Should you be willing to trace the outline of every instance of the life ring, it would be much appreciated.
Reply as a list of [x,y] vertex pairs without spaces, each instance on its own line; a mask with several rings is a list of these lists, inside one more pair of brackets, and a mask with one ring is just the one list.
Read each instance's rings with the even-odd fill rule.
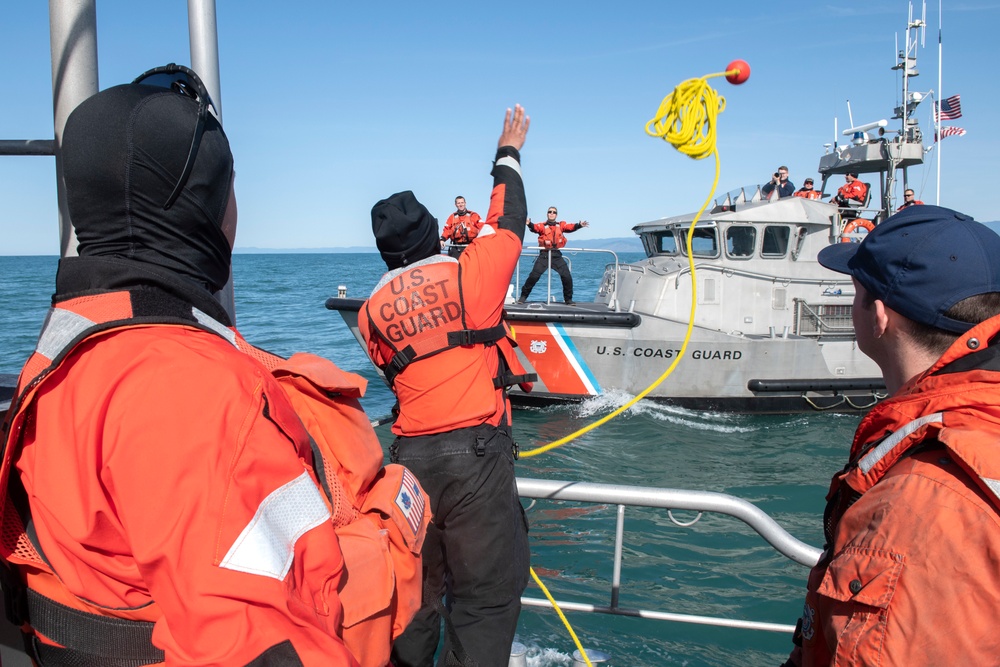
[[866,219],[858,218],[847,222],[843,230],[841,238],[841,242],[860,242],[859,239],[852,238],[852,235],[858,230],[862,228],[866,230],[865,234],[869,233],[875,229],[874,223]]

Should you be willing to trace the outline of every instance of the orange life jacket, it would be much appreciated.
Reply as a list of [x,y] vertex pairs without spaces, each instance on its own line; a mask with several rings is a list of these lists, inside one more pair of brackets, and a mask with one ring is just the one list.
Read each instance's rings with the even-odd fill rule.
[[817,200],[821,198],[821,193],[815,190],[810,190],[800,189],[794,193],[794,196],[809,199],[815,199]]
[[[452,367],[463,367],[478,361],[482,353],[480,345],[496,345],[501,357],[500,372],[493,380],[493,390],[518,384],[526,391],[530,391],[535,375],[529,375],[521,365],[514,350],[515,343],[506,321],[488,329],[473,330],[466,327],[464,297],[459,285],[458,262],[451,258],[437,257],[434,261],[414,266],[393,276],[371,296],[365,305],[365,313],[371,328],[393,351],[393,358],[381,368],[389,384],[393,385],[396,376],[412,363],[449,350],[453,351],[447,362]],[[434,368],[436,374],[448,373],[448,369]]]
[[21,629],[72,650],[75,642],[86,643],[90,654],[105,649],[109,658],[129,654],[142,665],[162,662],[163,654],[151,641],[154,622],[163,615],[155,602],[134,610],[109,609],[88,603],[71,593],[50,568],[41,549],[24,528],[30,519],[27,504],[16,497],[21,484],[10,474],[30,418],[33,400],[52,374],[78,346],[97,335],[130,327],[156,325],[195,327],[221,336],[268,368],[288,397],[313,442],[313,467],[328,504],[347,572],[338,591],[343,607],[342,639],[364,667],[382,667],[388,663],[391,644],[420,607],[422,590],[420,550],[431,513],[428,498],[407,468],[393,464],[383,466],[382,448],[358,400],[364,391],[365,379],[337,368],[332,362],[310,354],[297,354],[286,360],[249,345],[236,331],[192,308],[193,319],[133,317],[129,291],[123,291],[65,301],[52,307],[36,348],[23,369],[3,428],[4,446],[0,474],[0,558],[16,568],[20,576],[1,565],[6,602]]
[[[965,333],[928,369],[906,383],[895,395],[875,406],[859,424],[851,447],[850,462],[831,482],[823,523],[827,549],[810,574],[806,604],[796,641],[801,643],[789,664],[817,665],[850,664],[974,664],[996,649],[994,621],[982,612],[982,600],[996,600],[1000,594],[1000,582],[995,575],[997,517],[1000,513],[1000,460],[995,442],[1000,438],[1000,354],[995,346],[1000,328],[1000,317],[993,317]],[[925,588],[918,582],[939,579],[937,564],[946,564],[950,574],[942,587],[954,592],[956,604],[942,601],[941,592]],[[924,612],[944,603],[952,632],[938,633],[934,616]],[[897,475],[910,475],[906,470],[920,470],[918,484],[894,484]],[[974,536],[963,531],[966,524],[983,528]],[[933,507],[940,517],[923,517],[927,507]],[[914,465],[925,447],[927,459]],[[968,487],[970,493],[951,491],[956,487]]]
[[[551,224],[538,223],[534,229],[538,235],[538,245],[543,248],[550,249],[556,249],[564,247],[567,243],[563,227],[565,223],[559,222],[555,224]],[[541,226],[541,231],[538,231],[538,226]]]
[[480,217],[477,213],[470,211],[466,211],[465,215],[459,215],[457,212],[450,215],[447,221],[443,236],[451,239],[453,243],[466,245],[477,237],[481,224]]
[[853,200],[864,203],[867,193],[867,186],[861,181],[857,179],[838,188],[838,195],[845,200]]

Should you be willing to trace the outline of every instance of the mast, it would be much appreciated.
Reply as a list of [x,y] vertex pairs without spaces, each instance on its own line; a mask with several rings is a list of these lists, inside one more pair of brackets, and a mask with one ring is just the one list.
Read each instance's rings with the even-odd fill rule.
[[941,129],[941,102],[944,98],[942,90],[942,8],[943,0],[939,0],[939,28],[938,35],[939,39],[938,50],[938,80],[937,84],[938,96],[935,118],[935,133],[937,153],[936,180],[936,205],[940,205],[941,175],[941,148],[942,144]]
[[[919,76],[917,65],[917,51],[919,42],[916,31],[922,31],[921,35],[925,35],[926,25],[926,5],[923,5],[921,18],[915,19],[913,15],[913,4],[909,3],[907,27],[904,39],[904,50],[898,52],[898,64],[892,69],[901,70],[902,78],[902,98],[900,106],[896,108],[894,118],[901,119],[900,138],[901,143],[911,143],[922,144],[922,136],[917,119],[913,117],[915,109],[924,98],[922,93],[910,90],[909,78]],[[895,172],[900,163],[891,157],[886,177],[886,188],[884,192],[883,208],[888,216],[892,213],[892,197],[896,180]],[[902,165],[904,187],[909,187],[907,165]]]

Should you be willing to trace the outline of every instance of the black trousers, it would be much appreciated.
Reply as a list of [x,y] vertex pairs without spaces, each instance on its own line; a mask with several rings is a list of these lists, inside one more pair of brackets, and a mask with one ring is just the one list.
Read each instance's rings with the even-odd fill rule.
[[562,283],[564,301],[569,302],[573,300],[573,282],[570,269],[562,255],[561,251],[557,249],[541,250],[521,290],[520,298],[526,300],[537,282],[549,267],[549,256],[551,252],[551,266],[560,276]]
[[446,626],[444,646],[437,665],[473,664],[479,667],[507,667],[520,609],[520,597],[528,583],[529,555],[526,518],[516,490],[510,428],[484,425],[430,436],[397,437],[392,447],[392,460],[406,466],[414,473],[429,496],[433,515],[423,547],[423,605],[392,649],[392,664],[398,667],[432,667],[440,636],[443,609],[447,609],[451,627]]

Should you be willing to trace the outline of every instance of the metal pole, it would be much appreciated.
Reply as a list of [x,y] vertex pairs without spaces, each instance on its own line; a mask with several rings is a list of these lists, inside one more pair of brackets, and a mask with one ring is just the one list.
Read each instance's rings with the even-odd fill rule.
[[[192,69],[199,75],[209,92],[218,115],[218,119],[222,124],[222,102],[218,48],[218,37],[215,0],[188,0],[189,37]],[[235,303],[231,267],[227,285],[214,296],[226,309],[235,325]]]
[[939,0],[939,37],[938,60],[938,93],[936,103],[936,119],[935,135],[937,152],[936,197],[936,205],[940,205],[941,177],[941,146],[942,142],[941,131],[941,103],[944,98],[942,86],[942,10],[943,0]]
[[0,155],[35,156],[50,156],[55,155],[55,142],[52,140],[0,140]]
[[221,92],[217,25],[215,0],[188,0],[191,67],[200,77],[208,90],[218,114],[219,121],[222,122],[222,99]]
[[50,44],[52,66],[55,157],[60,231],[60,253],[62,257],[75,256],[77,252],[77,242],[68,211],[61,155],[61,142],[66,121],[71,112],[83,101],[98,92],[98,74],[95,0],[49,0]]
[[547,254],[547,296],[546,303],[550,303],[553,301],[551,289],[552,285],[552,250],[550,249],[545,251]]
[[614,553],[611,599],[610,604],[610,609],[617,609],[619,604],[623,543],[624,523],[625,505],[620,504],[617,506],[616,535]]

